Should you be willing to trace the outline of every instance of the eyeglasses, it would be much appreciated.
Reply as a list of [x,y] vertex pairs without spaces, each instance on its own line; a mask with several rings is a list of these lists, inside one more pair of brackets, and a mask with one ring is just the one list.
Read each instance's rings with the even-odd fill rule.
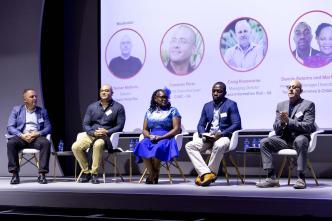
[[285,87],[289,90],[292,89],[294,89],[301,88],[299,86],[293,85],[289,85]]
[[183,38],[172,38],[170,42],[172,44],[176,44],[185,45],[190,43],[187,39]]
[[156,97],[163,99],[168,99],[168,97],[166,96],[160,96],[156,95]]

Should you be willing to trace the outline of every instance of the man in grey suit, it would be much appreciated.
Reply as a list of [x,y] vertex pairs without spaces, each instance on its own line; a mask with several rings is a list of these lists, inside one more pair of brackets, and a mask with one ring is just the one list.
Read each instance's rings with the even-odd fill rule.
[[277,105],[276,116],[275,121],[273,125],[276,135],[266,138],[261,140],[261,154],[264,170],[267,170],[268,176],[265,180],[256,184],[257,187],[265,188],[270,187],[276,187],[280,186],[279,181],[277,180],[275,171],[272,162],[272,153],[277,152],[282,149],[285,149],[291,147],[295,149],[298,153],[297,160],[297,168],[298,178],[294,186],[295,189],[302,189],[306,188],[305,175],[305,169],[310,138],[310,134],[316,130],[315,123],[315,104],[312,102],[301,98],[302,86],[298,80],[292,80],[287,87],[289,100],[282,102]]

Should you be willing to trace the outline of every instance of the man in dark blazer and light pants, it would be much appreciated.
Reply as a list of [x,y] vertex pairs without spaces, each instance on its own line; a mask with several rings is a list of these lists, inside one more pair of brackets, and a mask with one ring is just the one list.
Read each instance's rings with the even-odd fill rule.
[[282,102],[277,105],[276,116],[273,126],[276,135],[266,138],[261,140],[261,154],[264,170],[267,170],[269,176],[265,180],[256,184],[257,186],[262,188],[271,187],[276,187],[280,186],[279,182],[276,178],[276,174],[272,162],[272,153],[277,152],[280,150],[292,147],[298,152],[297,161],[297,168],[298,178],[294,186],[297,189],[302,189],[306,188],[305,175],[305,169],[310,138],[310,134],[316,130],[315,123],[315,104],[310,101],[302,99],[300,95],[303,92],[301,83],[297,80],[292,80],[287,88],[289,100]]
[[[232,133],[236,130],[241,129],[241,119],[236,102],[233,101],[225,97],[226,93],[226,85],[222,82],[216,82],[212,88],[212,93],[213,101],[206,103],[203,108],[197,128],[199,137],[194,136],[193,141],[186,144],[185,148],[198,174],[195,184],[199,186],[207,186],[216,180],[219,168],[219,166],[225,152],[229,146]],[[210,149],[211,151],[211,155],[208,164],[206,164],[201,154]]]

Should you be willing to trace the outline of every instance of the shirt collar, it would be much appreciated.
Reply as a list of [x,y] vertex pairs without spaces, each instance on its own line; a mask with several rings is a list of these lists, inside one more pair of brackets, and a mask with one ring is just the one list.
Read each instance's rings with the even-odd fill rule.
[[[252,50],[252,49],[256,47],[256,45],[251,43],[250,44],[250,45],[246,51],[245,53],[247,53]],[[235,49],[241,51],[243,54],[244,52],[239,44],[236,44]]]
[[[114,104],[114,100],[112,99],[110,99],[109,102],[109,104],[106,109]],[[101,108],[102,106],[101,100],[99,100],[98,104]]]
[[30,113],[34,113],[36,111],[36,107],[31,111],[30,112],[26,106],[25,104],[24,107],[26,111],[26,112]]

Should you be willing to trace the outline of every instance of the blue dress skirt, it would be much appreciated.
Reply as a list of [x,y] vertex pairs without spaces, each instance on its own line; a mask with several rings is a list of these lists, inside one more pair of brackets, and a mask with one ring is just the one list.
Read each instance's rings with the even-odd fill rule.
[[[145,158],[156,158],[162,161],[171,161],[174,157],[178,157],[179,154],[178,149],[175,138],[173,136],[172,138],[168,138],[164,139],[161,140],[156,143],[152,143],[150,139],[149,138],[145,138],[137,144],[134,150],[134,154],[136,155],[138,163],[142,162],[142,157]],[[153,128],[151,132],[152,135],[157,135],[161,136],[167,133],[168,133],[168,131],[163,129],[157,128]]]

